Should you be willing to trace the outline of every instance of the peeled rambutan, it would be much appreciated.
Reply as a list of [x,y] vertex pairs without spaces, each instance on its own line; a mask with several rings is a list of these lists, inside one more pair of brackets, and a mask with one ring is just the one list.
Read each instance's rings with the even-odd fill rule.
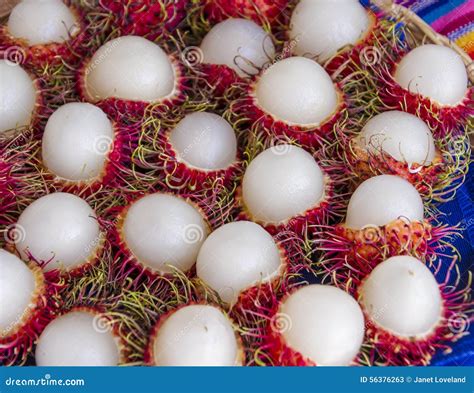
[[0,28],[0,47],[8,54],[21,59],[22,63],[41,67],[55,63],[66,62],[76,62],[80,59],[81,46],[86,38],[86,25],[82,13],[78,8],[71,5],[67,5],[61,0],[23,0],[12,9],[6,25]]
[[100,108],[88,103],[68,103],[55,111],[49,118],[45,127],[42,139],[41,159],[45,172],[44,177],[51,177],[57,188],[69,191],[81,191],[85,189],[92,191],[98,189],[102,186],[115,182],[119,179],[125,163],[129,160],[127,152],[131,152],[132,132],[128,129],[120,128],[110,120]]
[[[380,358],[380,364],[401,366],[428,365],[432,357],[437,349],[448,350],[448,345],[463,336],[464,332],[451,325],[456,320],[462,318],[468,320],[470,289],[469,285],[464,289],[457,289],[446,281],[438,284],[435,277],[421,261],[411,256],[396,256],[388,259],[377,266],[359,285],[357,291],[358,299],[367,320],[367,337]],[[448,270],[452,270],[452,265]]]
[[275,235],[284,230],[291,231],[306,239],[316,232],[318,225],[327,225],[337,214],[341,209],[341,204],[334,192],[334,183],[338,182],[331,178],[309,153],[297,146],[282,144],[268,149],[258,155],[251,161],[246,170],[243,179],[238,202],[242,206],[241,218],[256,222]]
[[124,36],[109,41],[98,49],[91,58],[85,59],[78,73],[78,87],[80,96],[83,100],[96,104],[115,120],[122,120],[125,113],[128,120],[141,120],[148,107],[164,111],[170,106],[182,102],[185,96],[184,89],[184,79],[181,65],[156,44],[142,37],[134,36]]
[[262,339],[261,356],[265,354],[273,366],[343,366],[357,363],[357,358],[363,342],[365,326],[363,314],[355,299],[342,290],[335,287],[323,285],[308,285],[291,292],[277,303],[270,314],[266,330]]
[[79,197],[68,193],[57,192],[41,197],[29,205],[21,214],[14,228],[19,233],[14,239],[15,246],[22,259],[34,262],[41,266],[48,276],[52,277],[59,273],[63,274],[76,275],[82,274],[86,269],[97,261],[103,248],[104,236],[95,213],[86,201]]
[[460,128],[470,116],[474,115],[473,88],[468,86],[468,77],[466,68],[460,56],[452,49],[446,46],[429,44],[417,47],[406,53],[399,50],[394,50],[390,59],[382,65],[378,64],[373,66],[379,83],[379,96],[389,109],[399,109],[415,114],[432,127],[442,137],[451,132]]
[[194,2],[202,14],[202,17],[212,24],[217,23],[229,18],[241,18],[250,19],[263,26],[269,27],[281,22],[286,15],[288,6],[290,2],[287,0],[277,0],[273,1],[263,0],[194,0]]
[[218,306],[203,304],[186,304],[161,316],[151,332],[144,359],[146,364],[157,366],[240,366],[244,364],[245,358],[241,340],[233,323],[225,313]]
[[241,163],[237,149],[237,140],[235,132],[231,125],[219,115],[209,112],[194,112],[178,115],[176,119],[165,125],[160,121],[147,123],[147,132],[142,134],[138,148],[134,155],[134,163],[139,167],[145,170],[148,176],[163,184],[171,191],[190,194],[229,192],[233,187],[241,171]]
[[38,338],[35,353],[35,358],[37,366],[116,366],[125,362],[124,351],[124,344],[120,336],[114,327],[114,321],[106,312],[102,312],[93,308],[83,307],[77,307],[57,317],[48,324]]
[[275,294],[286,290],[290,283],[292,275],[297,275],[301,266],[300,255],[296,247],[291,248],[284,240],[272,236],[259,225],[249,221],[237,221],[223,225],[210,234],[203,243],[198,253],[196,267],[196,274],[198,278],[204,285],[217,293],[221,301],[231,309],[231,315],[238,320],[240,325],[250,329],[255,328],[256,319],[260,318],[256,313],[257,307],[269,307],[275,302]]
[[120,35],[133,35],[142,36],[152,40],[168,38],[181,23],[185,19],[188,0],[138,0],[125,0],[99,0],[99,6],[109,12],[113,18],[113,24],[118,28]]
[[196,70],[202,75],[213,88],[216,95],[221,95],[232,85],[258,74],[265,65],[273,60],[275,53],[275,48],[270,35],[254,22],[244,19],[228,19],[214,26],[206,35],[200,45],[200,65]]
[[48,300],[52,294],[41,269],[33,264],[27,265],[16,256],[0,248],[0,306],[1,310],[0,317],[0,364],[7,366],[24,364],[27,360],[29,353],[42,329],[48,322],[51,316],[52,308]]
[[325,142],[334,138],[333,130],[334,126],[344,113],[346,106],[343,94],[323,68],[313,60],[302,57],[290,57],[275,63],[261,73],[255,80],[246,87],[243,96],[233,101],[229,109],[229,115],[239,121],[247,121],[253,133],[262,135],[265,140],[273,141],[279,138],[287,138],[309,149],[317,149]]
[[342,65],[352,58],[357,60],[361,51],[365,46],[371,42],[377,23],[377,18],[374,13],[366,9],[356,0],[332,1],[320,1],[302,0],[296,5],[291,17],[289,35],[292,51],[295,55],[310,57],[316,60],[330,72],[335,71]]
[[417,117],[409,113],[398,111],[387,111],[379,114],[370,119],[364,126],[361,131],[349,139],[345,151],[345,158],[351,169],[361,181],[372,176],[382,174],[390,174],[400,176],[412,183],[419,192],[428,199],[442,200],[449,198],[462,183],[468,168],[468,162],[464,157],[469,154],[469,144],[467,138],[461,139],[444,138],[435,140],[427,124]]
[[0,60],[0,76],[2,83],[2,87],[0,90],[0,139],[10,138],[11,136],[33,127],[37,124],[38,116],[43,103],[40,85],[38,81],[31,76],[19,65],[8,60]]
[[339,273],[344,281],[348,271],[355,276],[367,275],[379,263],[392,256],[402,254],[411,254],[429,264],[434,263],[439,255],[444,255],[443,249],[449,246],[450,238],[458,233],[455,228],[437,224],[434,218],[425,219],[423,202],[417,190],[406,180],[400,177],[391,175],[379,175],[371,178],[363,182],[355,191],[350,198],[344,223],[333,226],[328,226],[317,247],[326,253],[320,264],[337,280]]
[[194,265],[200,248],[210,231],[211,224],[205,211],[196,204],[186,198],[165,193],[154,193],[139,198],[121,210],[114,230],[120,250],[116,258],[116,268],[118,276],[130,276],[124,272],[137,272],[136,276],[140,277],[144,275],[151,277],[162,274],[172,275],[176,269],[187,273]]

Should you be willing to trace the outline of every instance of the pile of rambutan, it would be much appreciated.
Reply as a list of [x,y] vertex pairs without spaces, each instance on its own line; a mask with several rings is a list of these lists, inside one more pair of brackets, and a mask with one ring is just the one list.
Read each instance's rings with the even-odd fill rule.
[[439,204],[453,199],[466,177],[471,157],[469,138],[474,110],[472,81],[458,52],[447,46],[428,44],[411,31],[413,27],[376,8],[364,8],[357,0],[217,0],[119,0],[21,0],[0,24],[0,365],[77,366],[263,366],[428,365],[437,351],[449,352],[451,344],[465,335],[472,316],[471,273],[459,268],[461,256],[452,243],[463,234],[463,226],[444,223]]

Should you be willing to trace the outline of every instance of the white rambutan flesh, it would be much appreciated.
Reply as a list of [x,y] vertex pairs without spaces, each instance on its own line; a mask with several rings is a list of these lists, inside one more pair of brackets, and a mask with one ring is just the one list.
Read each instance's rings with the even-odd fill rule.
[[181,198],[166,194],[157,193],[143,197],[132,204],[127,211],[123,223],[122,234],[125,247],[129,249],[140,263],[153,270],[162,273],[172,272],[174,267],[186,272],[194,265],[200,248],[207,236],[209,231],[208,226],[199,210]]
[[394,77],[396,82],[402,87],[413,93],[429,98],[442,105],[451,106],[455,106],[461,102],[466,95],[468,83],[468,78],[465,66],[460,56],[452,49],[443,45],[438,45],[428,44],[417,47],[404,56],[396,68]]
[[36,365],[41,366],[118,366],[120,359],[120,351],[118,341],[111,330],[109,322],[98,314],[86,311],[72,311],[55,319],[49,323],[38,339],[35,355]]
[[234,366],[242,364],[241,350],[232,325],[230,321],[218,308],[208,305],[190,305],[181,308],[170,314],[160,326],[152,340],[153,361],[156,366]]
[[417,190],[406,180],[397,176],[389,175],[382,175],[373,177],[363,182],[356,190],[351,197],[349,202],[345,224],[350,228],[357,229],[361,229],[368,226],[381,226],[386,225],[400,218],[403,218],[409,221],[422,221],[424,214],[423,202]]
[[31,203],[21,214],[17,223],[17,229],[19,234],[16,246],[23,259],[28,260],[31,256],[38,262],[48,262],[44,269],[46,271],[57,269],[68,271],[89,262],[93,258],[100,244],[100,229],[94,210],[81,198],[71,194],[58,192],[44,196]]
[[32,305],[33,297],[35,292],[36,282],[34,274],[23,261],[15,255],[4,250],[0,249],[0,338],[6,334],[19,324],[23,318],[27,316],[27,313]]
[[7,25],[9,33],[16,38],[25,40],[30,45],[35,45],[55,43],[62,43],[67,41],[78,33],[80,29],[80,25],[74,12],[64,4],[63,0],[23,0],[13,8],[9,17]]
[[20,66],[5,60],[0,60],[0,79],[1,83],[0,94],[0,134],[7,131],[12,130],[30,125],[34,112],[37,99],[37,90],[33,81],[26,71]]
[[236,161],[237,151],[237,142],[235,133],[231,125],[222,117],[212,113],[202,112],[197,112],[186,115],[169,134],[170,142],[177,155],[177,159],[199,169],[206,170],[217,170],[227,168]]
[[280,223],[315,207],[320,201],[324,194],[324,174],[312,156],[301,148],[289,145],[278,145],[262,152],[252,161],[246,170],[243,180],[242,191],[244,204],[253,219],[267,223]]
[[134,36],[124,36],[109,41],[98,49],[89,61],[85,70],[85,88],[90,98],[95,102],[109,98],[116,98],[135,101],[155,102],[167,97],[173,93],[176,78],[172,63],[168,55],[156,44],[142,37]]
[[318,61],[324,61],[333,56],[341,49],[350,45],[354,45],[363,38],[370,28],[371,23],[367,12],[358,0],[327,0],[321,1],[307,0],[303,0],[298,3],[293,12],[291,18],[289,35],[294,42],[294,53],[301,56],[306,55],[317,56]]
[[442,318],[442,299],[439,287],[435,278],[425,264],[412,256],[396,256],[388,259],[377,266],[366,279],[359,290],[360,301],[368,316],[371,320],[384,329],[398,336],[409,338],[419,338],[428,335]]
[[203,63],[212,64],[226,65],[236,71],[239,76],[244,77],[250,75],[257,74],[259,69],[273,58],[275,54],[275,49],[272,41],[270,37],[263,29],[253,21],[237,18],[238,19],[230,18],[214,26],[204,38],[200,46],[203,57]]
[[363,314],[357,302],[347,293],[335,287],[323,285],[310,285],[301,288],[287,297],[279,307],[277,317],[287,320],[286,328],[282,332],[286,345],[309,359],[317,365],[328,366],[338,366],[349,365],[358,354],[364,337],[364,319]]
[[47,169],[59,177],[71,181],[86,181],[97,178],[104,174],[108,154],[112,149],[115,136],[112,123],[101,109],[88,103],[69,103],[56,110],[49,119],[46,125],[42,142],[42,154],[43,162]]
[[410,164],[430,165],[435,157],[435,146],[432,133],[427,124],[414,115],[405,112],[397,111],[389,111],[377,115],[368,121],[362,130],[358,140],[361,146],[369,152],[373,154],[387,153],[396,160]]
[[278,247],[271,235],[260,226],[252,222],[246,221],[239,221],[226,224],[211,233],[202,246],[197,257],[197,276],[218,293],[224,302],[234,304],[242,292],[260,283],[266,283],[277,277],[281,269],[282,261]]
[[291,124],[305,126],[317,126],[329,119],[336,111],[339,98],[335,86],[326,71],[317,63],[310,59],[302,57],[291,57],[275,63],[262,73],[257,83],[255,92],[257,104],[266,112],[275,118]]

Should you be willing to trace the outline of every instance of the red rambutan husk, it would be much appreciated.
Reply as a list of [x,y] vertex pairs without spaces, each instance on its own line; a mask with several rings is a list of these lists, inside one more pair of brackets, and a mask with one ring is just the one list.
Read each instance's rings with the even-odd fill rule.
[[181,115],[167,124],[163,124],[161,119],[153,119],[145,123],[147,130],[142,133],[138,149],[134,152],[134,165],[146,171],[147,175],[153,177],[156,183],[160,183],[168,190],[180,194],[211,194],[216,195],[223,192],[228,193],[232,191],[238,178],[242,171],[242,163],[239,157],[236,157],[234,162],[226,168],[214,170],[201,169],[190,165],[179,158],[170,141],[169,134],[183,116]]
[[385,26],[386,20],[382,23],[380,19],[383,15],[378,15],[371,11],[367,10],[370,22],[370,26],[362,37],[355,44],[343,48],[337,53],[323,63],[324,68],[331,74],[346,76],[352,72],[355,71],[351,65],[360,63],[367,55],[371,55],[370,51],[371,51],[376,40],[375,37],[381,34]]
[[269,0],[194,0],[197,6],[203,10],[204,16],[211,24],[215,24],[229,18],[239,18],[250,19],[263,26],[272,25],[284,22],[287,18],[288,8],[290,1],[286,0],[277,0],[273,1]]
[[[38,193],[37,183],[33,182],[33,177],[29,168],[31,154],[37,147],[39,143],[35,138],[33,129],[28,129],[5,141],[5,144],[0,145],[0,224],[6,228],[4,237],[7,242],[11,240],[8,231],[12,229],[12,225],[16,222],[20,211],[27,207],[36,197]],[[19,234],[14,233],[13,237]]]
[[224,96],[226,92],[232,85],[238,84],[244,82],[242,78],[232,69],[226,65],[212,64],[206,64],[202,63],[194,69],[207,83],[208,85],[212,87],[212,94],[216,97]]
[[391,58],[387,58],[384,64],[377,64],[372,66],[379,89],[378,93],[387,110],[400,110],[414,114],[427,123],[434,131],[434,136],[438,138],[443,138],[451,134],[455,135],[463,128],[470,117],[474,116],[474,89],[472,86],[467,89],[466,94],[462,101],[454,106],[450,106],[442,105],[427,97],[409,91],[400,86],[395,80],[393,76],[395,73],[397,65],[405,52],[394,47]]
[[6,57],[14,61],[34,67],[42,67],[65,62],[73,64],[78,62],[84,53],[84,45],[90,36],[87,29],[84,13],[79,7],[67,4],[74,14],[79,25],[79,30],[74,36],[70,36],[66,42],[60,43],[56,43],[29,45],[25,40],[14,37],[9,33],[7,26],[0,26],[0,51],[5,51]]
[[323,237],[318,240],[316,247],[324,253],[323,259],[316,265],[321,269],[337,283],[347,284],[348,280],[348,275],[354,278],[359,278],[369,274],[377,265],[390,257],[400,255],[412,255],[438,270],[442,265],[433,265],[440,261],[440,256],[452,259],[447,250],[453,250],[452,239],[460,235],[457,227],[436,224],[433,220],[415,221],[410,221],[404,218],[400,218],[384,226],[368,226],[363,229],[351,229],[342,224],[327,227]]
[[470,148],[468,139],[465,135],[454,140],[447,139],[435,141],[437,146],[434,159],[429,165],[409,164],[403,161],[399,161],[383,151],[381,147],[375,152],[369,152],[361,148],[356,138],[352,138],[345,143],[344,158],[357,183],[361,182],[371,177],[384,174],[395,175],[403,178],[410,182],[426,200],[445,201],[450,200],[455,194],[457,188],[463,184],[469,165]]
[[[324,190],[322,198],[316,205],[305,211],[280,223],[270,223],[255,219],[244,204],[241,185],[236,189],[236,204],[239,209],[237,219],[253,221],[264,227],[272,236],[279,237],[279,234],[291,234],[291,238],[303,242],[306,256],[314,253],[314,240],[321,237],[327,225],[338,222],[343,218],[347,203],[347,193],[346,189],[347,169],[341,160],[340,153],[332,146],[326,146],[316,152],[312,152],[313,157],[323,172],[324,180]],[[244,154],[247,159],[246,166],[260,153],[264,150],[273,147],[278,153],[285,154],[285,144],[298,145],[291,140],[281,139],[270,142],[260,135],[251,134],[247,142],[247,147]]]
[[[291,321],[289,316],[279,311],[280,307],[288,296],[289,296],[302,285],[301,283],[289,289],[277,298],[275,298],[271,306],[264,314],[265,320],[264,328],[259,331],[260,336],[258,342],[258,346],[255,352],[255,360],[257,365],[272,366],[318,366],[315,362],[309,359],[299,352],[288,345],[283,335],[291,326]],[[352,364],[355,365],[361,363],[361,353],[354,358]]]
[[[460,278],[459,274],[454,284],[450,284],[451,274],[455,267],[458,258],[454,258],[448,268],[443,280],[439,285],[441,295],[443,299],[441,321],[425,336],[420,338],[414,337],[404,338],[384,329],[375,322],[371,320],[367,312],[362,305],[366,323],[366,339],[371,349],[368,354],[371,364],[390,366],[425,366],[430,364],[432,358],[436,351],[440,350],[446,353],[451,352],[450,344],[469,334],[468,329],[472,316],[471,288],[472,284],[472,278],[470,272],[466,285],[459,289]],[[358,284],[358,288],[362,288],[363,278]],[[355,295],[360,298],[359,289]]]
[[[48,188],[52,191],[58,191],[72,193],[82,197],[86,197],[93,194],[111,191],[112,188],[123,188],[123,185],[127,183],[127,178],[131,177],[131,155],[137,145],[139,136],[139,128],[135,125],[118,124],[114,123],[113,125],[115,136],[113,142],[108,151],[104,168],[101,174],[93,179],[85,181],[73,181],[59,177],[53,174],[45,167],[40,158],[35,158],[40,161],[37,165],[38,169],[38,175],[47,182]],[[106,146],[100,146],[101,142],[108,142],[104,139],[103,141],[98,140],[96,148],[100,151]],[[39,151],[35,154],[40,155]]]
[[282,262],[279,274],[270,281],[258,283],[241,292],[235,303],[230,306],[230,316],[237,322],[241,329],[241,333],[244,345],[247,350],[247,365],[266,365],[270,364],[261,351],[266,330],[271,319],[272,313],[278,303],[279,299],[295,287],[302,284],[302,273],[308,270],[308,257],[306,253],[304,241],[300,238],[296,238],[293,231],[281,231],[273,236],[279,248]]
[[243,122],[248,123],[250,130],[255,134],[260,134],[270,145],[274,145],[275,140],[289,139],[301,146],[313,150],[317,150],[326,144],[334,140],[334,128],[339,121],[342,121],[347,113],[347,105],[345,95],[339,87],[337,89],[339,99],[339,103],[334,113],[327,119],[319,125],[300,126],[291,124],[276,118],[272,115],[264,111],[258,104],[255,95],[255,87],[259,77],[255,80],[238,88],[243,89],[243,93],[232,102],[226,114],[231,119],[231,123],[239,123]]
[[[167,277],[171,280],[175,272],[163,274],[150,268],[139,262],[127,246],[123,234],[123,223],[127,212],[131,205],[147,194],[142,194],[139,196],[129,196],[125,206],[119,206],[113,209],[111,216],[115,217],[108,224],[108,237],[116,249],[112,264],[112,274],[119,283],[133,277],[130,287],[130,289],[136,288],[144,282],[151,283],[157,280],[161,276]],[[188,195],[180,195],[172,194],[166,191],[160,191],[182,199],[196,208],[201,214],[210,231],[230,220],[233,206],[224,206],[220,209],[216,210],[216,206],[209,204],[204,201],[200,201]],[[182,273],[187,276],[191,276],[194,272],[194,268],[191,268],[189,272]]]
[[26,363],[34,345],[41,332],[44,328],[54,316],[57,305],[54,302],[56,294],[56,288],[48,283],[39,267],[31,263],[29,266],[35,276],[36,288],[30,304],[21,319],[10,329],[2,334],[0,338],[0,364],[5,366],[22,365]]
[[129,124],[134,122],[141,123],[146,113],[158,115],[162,115],[175,106],[180,105],[186,100],[186,92],[189,79],[185,74],[183,65],[172,56],[170,55],[175,74],[175,85],[173,91],[170,95],[155,102],[136,101],[117,98],[112,97],[97,101],[92,98],[87,90],[85,80],[88,65],[91,59],[89,58],[83,61],[77,73],[77,87],[78,93],[82,101],[93,103],[98,106],[114,120],[120,123],[124,123]]
[[118,30],[120,35],[135,35],[142,36],[150,40],[163,39],[169,37],[178,26],[182,23],[186,16],[186,8],[189,2],[188,0],[125,0],[99,0],[100,7],[110,13],[113,18],[113,24]]

